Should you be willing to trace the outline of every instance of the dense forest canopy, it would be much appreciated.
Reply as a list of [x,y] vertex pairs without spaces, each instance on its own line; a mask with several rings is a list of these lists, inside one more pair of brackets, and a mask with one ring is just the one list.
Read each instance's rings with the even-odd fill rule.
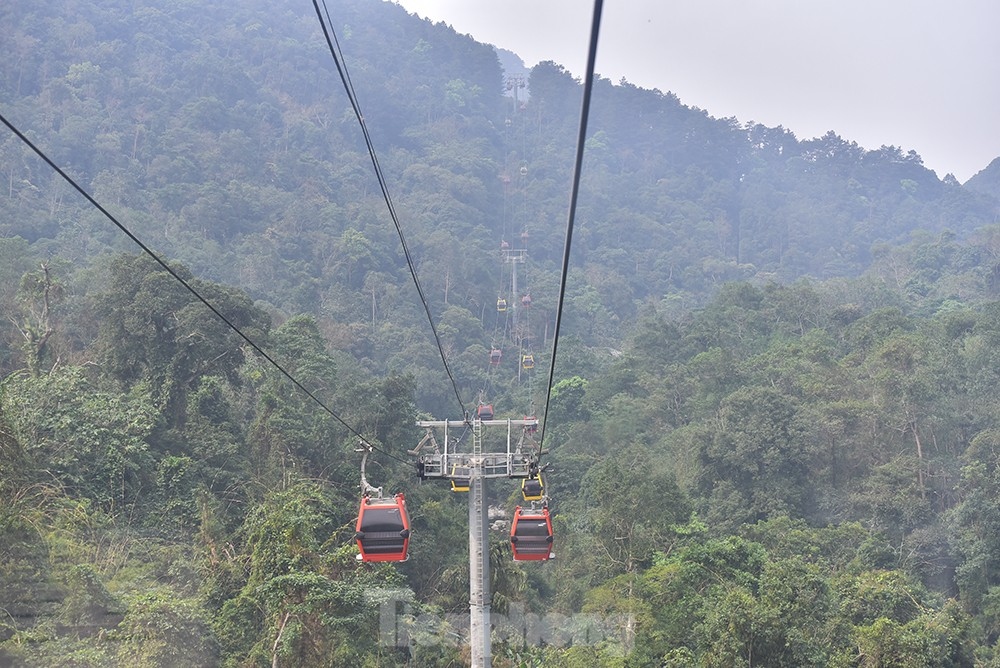
[[[519,71],[516,58],[378,0],[337,0],[328,10],[453,378],[446,374],[361,134],[311,5],[72,1],[0,6],[6,37],[0,45],[0,112],[314,396],[306,395],[7,131],[0,139],[0,500],[0,664],[35,666],[456,666],[468,661],[460,629],[468,603],[467,511],[462,496],[415,476],[405,451],[418,442],[417,416],[456,417],[463,402],[490,401],[502,417],[520,417],[549,404],[544,433],[558,559],[544,564],[514,563],[502,528],[491,539],[495,666],[997,666],[1000,631],[1000,377],[1000,158],[964,184],[925,169],[918,154],[889,146],[867,151],[835,132],[805,140],[782,128],[716,117],[665,92],[596,79],[552,393],[543,397],[554,329],[582,84],[555,62]],[[405,490],[412,517],[410,560],[401,566],[358,564],[353,538],[359,491],[357,433],[381,449],[368,473],[387,489]],[[498,295],[524,307],[517,340],[530,343],[535,369],[510,351],[490,365],[501,335]],[[514,295],[503,243],[525,250],[518,292]],[[489,502],[510,512],[521,494],[497,483]]]

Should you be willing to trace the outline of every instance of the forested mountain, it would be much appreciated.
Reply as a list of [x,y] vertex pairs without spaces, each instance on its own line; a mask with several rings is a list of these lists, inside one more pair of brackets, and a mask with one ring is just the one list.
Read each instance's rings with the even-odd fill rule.
[[976,174],[965,184],[966,188],[994,198],[1000,198],[1000,158],[996,158],[987,167]]
[[[417,480],[405,451],[418,442],[417,415],[456,416],[455,388],[465,401],[489,400],[505,418],[540,409],[555,319],[582,84],[554,62],[517,72],[518,59],[378,0],[336,0],[328,12],[453,378],[444,369],[358,124],[310,4],[82,1],[42,4],[17,1],[0,6],[0,112],[298,382],[298,388],[5,129],[0,143],[0,302],[5,317],[0,362],[0,665],[33,666],[455,666],[469,660],[450,623],[469,605],[465,503],[441,485]],[[1000,199],[996,161],[963,185],[891,145],[871,152],[834,133],[804,140],[783,129],[715,117],[670,93],[596,80],[550,409],[545,425],[558,559],[546,564],[513,564],[502,531],[493,537],[494,666],[1000,666],[1000,579],[997,343],[1000,339]],[[356,430],[385,451],[369,472],[389,489],[405,489],[414,522],[410,561],[397,567],[356,563],[353,537],[359,490]],[[515,362],[491,367],[499,295],[515,301],[499,248],[507,241],[527,250],[520,283],[532,299],[521,337],[534,343],[535,371]],[[490,502],[511,509],[515,490],[497,484]]]

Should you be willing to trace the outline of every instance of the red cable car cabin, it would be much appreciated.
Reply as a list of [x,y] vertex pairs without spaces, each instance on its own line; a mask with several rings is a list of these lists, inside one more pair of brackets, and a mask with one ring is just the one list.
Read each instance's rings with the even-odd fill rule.
[[538,421],[536,416],[532,415],[533,416],[525,416],[524,419],[527,423],[524,428],[525,432],[529,434],[535,434],[538,430]]
[[360,560],[367,562],[401,562],[407,559],[410,526],[403,493],[399,493],[390,499],[374,499],[367,495],[362,499],[356,527],[356,538],[360,553]]
[[515,509],[510,538],[514,561],[543,561],[552,558],[553,531],[550,517],[547,508],[537,509],[525,509],[519,506]]

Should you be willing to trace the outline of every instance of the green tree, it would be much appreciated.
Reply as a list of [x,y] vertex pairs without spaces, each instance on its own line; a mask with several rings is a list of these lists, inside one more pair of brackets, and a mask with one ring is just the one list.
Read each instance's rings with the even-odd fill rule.
[[17,325],[22,338],[22,348],[29,373],[36,377],[50,370],[59,361],[52,338],[56,331],[56,315],[55,310],[65,297],[65,287],[53,277],[48,265],[43,264],[38,271],[26,273],[22,276],[17,298],[23,316]]
[[690,504],[672,476],[654,470],[648,453],[639,449],[630,449],[596,464],[587,472],[582,485],[593,541],[598,551],[597,560],[605,574],[622,574],[621,578],[587,594],[588,609],[623,615],[625,621],[622,642],[629,647],[634,639],[636,626],[643,613],[641,601],[635,595],[636,581],[643,566],[648,565],[657,551],[669,552],[677,536],[677,526],[686,524],[691,514]]
[[165,668],[172,667],[193,668],[217,664],[219,657],[219,646],[210,624],[209,616],[195,601],[178,598],[173,591],[154,591],[133,596],[127,601],[128,609],[121,623],[114,633],[118,640],[118,660],[123,663],[143,668]]
[[300,483],[271,494],[250,512],[243,527],[247,579],[238,593],[223,604],[214,624],[221,640],[226,666],[253,663],[277,665],[337,666],[360,662],[378,642],[377,612],[365,602],[365,589],[381,587],[398,587],[399,581],[390,565],[371,570],[354,566],[354,548],[349,544],[340,548],[327,539],[346,542],[345,507],[337,508],[320,487],[311,483]]
[[[101,362],[110,373],[129,387],[145,381],[171,427],[181,428],[186,418],[187,396],[204,375],[218,375],[234,383],[238,380],[237,371],[244,359],[242,338],[160,266],[146,256],[120,256],[111,261],[109,289],[97,298],[97,310],[102,324],[97,344]],[[239,290],[193,278],[188,270],[181,267],[174,270],[233,324],[252,340],[261,342],[269,328],[269,319]]]
[[[31,252],[27,241],[21,237],[0,238],[0,287],[0,311],[13,314],[17,311],[17,294],[20,279],[31,269]],[[23,345],[24,337],[16,337],[14,329],[10,330],[9,335],[5,332],[0,341],[0,373],[7,373],[15,368],[15,350]]]
[[[1000,591],[1000,488],[1000,430],[990,429],[977,434],[963,457],[964,463],[959,484],[962,500],[952,511],[955,546],[961,558],[955,575],[962,601],[968,610],[977,612]],[[990,635],[1000,637],[1000,619],[993,608],[983,619]]]
[[143,385],[126,393],[110,392],[95,385],[80,367],[62,367],[48,375],[36,378],[24,374],[12,376],[5,380],[0,400],[10,435],[24,454],[28,468],[28,479],[39,483],[53,478],[71,494],[91,498],[109,512],[123,512],[137,503],[147,481],[152,462],[149,441],[158,420],[158,413]]
[[706,517],[714,526],[734,529],[740,524],[786,514],[795,517],[803,516],[810,499],[805,450],[799,436],[800,429],[795,419],[796,408],[790,398],[772,389],[749,387],[735,391],[722,401],[712,431],[706,435],[700,451],[702,469],[700,487],[708,500]]

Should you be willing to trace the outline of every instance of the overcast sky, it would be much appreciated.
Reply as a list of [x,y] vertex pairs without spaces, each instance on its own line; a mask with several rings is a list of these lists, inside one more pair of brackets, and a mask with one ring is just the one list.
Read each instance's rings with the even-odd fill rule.
[[[1000,0],[607,0],[604,4],[596,71],[616,83],[623,77],[637,86],[674,92],[685,105],[700,107],[715,117],[730,117],[791,129],[800,140],[820,136],[830,130],[871,150],[887,144],[916,152],[941,177],[950,172],[963,182],[1000,156]],[[580,78],[584,72],[593,4],[587,0],[396,0],[412,14],[449,24],[458,32],[517,53],[529,68],[543,60],[553,60]]]

